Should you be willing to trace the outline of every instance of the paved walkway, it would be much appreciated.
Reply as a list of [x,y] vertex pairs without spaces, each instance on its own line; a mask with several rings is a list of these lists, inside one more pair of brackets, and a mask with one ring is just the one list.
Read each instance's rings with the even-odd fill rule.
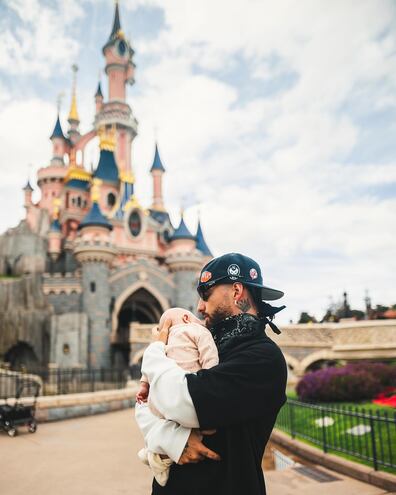
[[[37,433],[29,435],[25,428],[19,428],[20,434],[14,438],[10,438],[4,433],[0,432],[0,493],[10,495],[45,495],[49,494],[66,495],[117,495],[121,494],[138,495],[149,495],[151,482],[148,469],[137,460],[136,452],[142,445],[142,439],[133,419],[133,410],[125,410],[96,416],[39,425]],[[320,482],[293,469],[282,471],[267,471],[266,478],[268,495],[316,495],[319,489],[321,495],[349,495],[353,494],[366,495],[379,495],[385,493],[381,489],[335,474],[338,480],[329,482]]]

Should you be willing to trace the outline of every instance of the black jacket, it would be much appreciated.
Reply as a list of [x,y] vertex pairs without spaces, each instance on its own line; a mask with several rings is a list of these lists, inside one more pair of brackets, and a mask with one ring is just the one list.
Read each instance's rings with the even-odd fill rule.
[[[240,315],[238,324],[242,321],[244,331],[240,332],[233,329],[237,323],[236,318],[230,318],[218,331],[215,340],[219,346],[219,365],[210,369],[187,375],[188,386],[197,414],[201,429],[217,429],[216,435],[205,437],[204,444],[221,455],[221,462],[206,460],[196,464],[172,465],[168,482],[165,487],[160,487],[154,480],[152,495],[265,495],[265,487],[261,464],[265,447],[275,422],[279,410],[286,400],[285,392],[287,376],[287,367],[282,353],[279,348],[264,332],[262,323],[256,317],[246,315]],[[231,338],[221,339],[221,333],[231,335]]]

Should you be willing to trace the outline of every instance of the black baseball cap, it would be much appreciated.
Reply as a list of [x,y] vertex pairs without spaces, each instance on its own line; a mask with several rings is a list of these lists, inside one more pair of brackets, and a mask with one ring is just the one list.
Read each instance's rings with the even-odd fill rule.
[[198,293],[201,294],[215,285],[220,284],[227,284],[237,282],[260,289],[261,299],[264,301],[270,301],[279,299],[284,296],[284,292],[263,285],[261,270],[259,265],[253,259],[238,253],[229,253],[216,258],[210,261],[202,268],[197,289]]

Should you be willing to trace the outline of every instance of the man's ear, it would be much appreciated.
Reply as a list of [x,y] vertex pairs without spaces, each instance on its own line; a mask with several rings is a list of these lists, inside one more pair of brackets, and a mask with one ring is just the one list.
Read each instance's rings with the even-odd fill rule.
[[238,300],[241,296],[243,292],[244,287],[243,286],[240,282],[235,282],[232,287],[233,287],[233,296],[234,300]]
[[184,313],[182,319],[184,323],[188,323],[190,322],[190,318],[188,314],[186,313]]

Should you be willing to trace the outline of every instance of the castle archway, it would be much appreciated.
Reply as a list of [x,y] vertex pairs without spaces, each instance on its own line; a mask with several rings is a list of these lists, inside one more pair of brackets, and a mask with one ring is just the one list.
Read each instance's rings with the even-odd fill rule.
[[5,362],[10,363],[11,369],[21,369],[26,368],[27,370],[31,370],[39,366],[39,361],[35,352],[31,345],[23,341],[19,341],[14,345],[5,353],[4,358]]
[[135,322],[143,324],[157,324],[162,313],[168,308],[168,304],[165,298],[154,288],[145,282],[139,281],[124,291],[117,299],[114,303],[112,322],[112,334],[111,338],[112,346],[112,363],[114,367],[122,368],[126,368],[129,362],[130,348],[129,336],[131,323]]

